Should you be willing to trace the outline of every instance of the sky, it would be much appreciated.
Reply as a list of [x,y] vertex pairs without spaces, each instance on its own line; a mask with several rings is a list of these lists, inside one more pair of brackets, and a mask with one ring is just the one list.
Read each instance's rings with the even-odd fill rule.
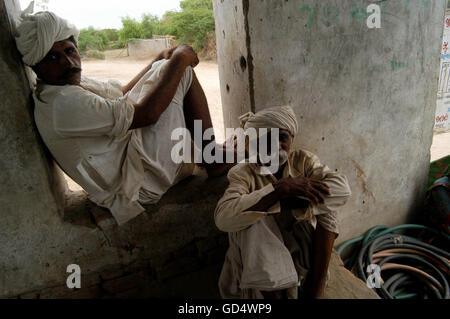
[[[97,29],[110,28],[120,29],[122,25],[121,22],[121,17],[127,16],[140,20],[143,13],[149,13],[161,17],[166,11],[173,10],[180,10],[179,4],[180,0],[48,0],[48,10],[76,25],[80,29],[92,26]],[[28,6],[31,0],[19,0],[22,10]],[[41,1],[37,0],[36,3]]]

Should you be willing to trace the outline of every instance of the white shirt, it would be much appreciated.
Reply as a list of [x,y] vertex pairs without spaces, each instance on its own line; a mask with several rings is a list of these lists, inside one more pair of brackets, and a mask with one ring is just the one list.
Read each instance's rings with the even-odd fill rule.
[[187,68],[174,98],[157,123],[140,129],[128,130],[132,122],[134,113],[134,103],[144,96],[159,77],[165,64],[163,60],[154,63],[151,70],[147,72],[129,93],[123,97],[120,82],[113,80],[103,82],[83,77],[80,86],[71,85],[55,86],[40,83],[34,93],[35,109],[34,113],[37,126],[43,140],[60,167],[89,194],[89,198],[98,205],[108,208],[120,226],[145,210],[139,202],[154,203],[172,186],[181,170],[182,164],[175,164],[170,157],[170,149],[177,141],[170,141],[172,128],[185,127],[183,108],[183,98],[190,86],[192,79],[191,69]]

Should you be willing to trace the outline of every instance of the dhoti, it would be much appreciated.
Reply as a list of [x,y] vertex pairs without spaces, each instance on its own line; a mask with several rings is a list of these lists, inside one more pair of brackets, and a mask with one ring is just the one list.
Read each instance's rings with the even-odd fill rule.
[[304,282],[311,264],[312,236],[314,229],[308,221],[298,221],[292,222],[290,214],[282,213],[275,216],[270,215],[262,219],[248,228],[238,232],[229,233],[229,249],[226,255],[219,281],[219,290],[223,298],[230,298],[259,299],[264,298],[260,291],[270,291],[286,289],[288,298],[297,300],[298,294],[298,289]]

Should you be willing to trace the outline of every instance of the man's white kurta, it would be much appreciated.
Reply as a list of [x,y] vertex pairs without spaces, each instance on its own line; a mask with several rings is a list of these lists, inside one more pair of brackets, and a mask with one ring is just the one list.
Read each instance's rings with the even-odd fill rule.
[[175,96],[156,124],[133,130],[129,130],[134,114],[134,104],[140,101],[158,79],[166,64],[163,60],[154,63],[150,71],[146,73],[130,92],[123,96],[120,83],[116,81],[101,82],[83,77],[80,86],[73,85],[55,86],[40,83],[34,95],[35,107],[35,120],[39,131],[46,145],[61,168],[89,194],[90,199],[99,205],[110,209],[118,224],[122,224],[144,211],[140,203],[156,203],[167,190],[180,179],[181,172],[185,173],[185,164],[175,164],[170,157],[172,147],[178,142],[171,139],[172,130],[179,127],[186,127],[183,110],[183,100],[192,82],[192,69],[188,67],[179,85]]
[[[326,196],[323,204],[315,206],[309,204],[306,208],[290,209],[287,215],[290,215],[295,235],[292,239],[282,236],[283,230],[279,228],[275,215],[281,216],[281,203],[277,202],[265,211],[253,211],[249,209],[274,190],[273,183],[277,181],[276,177],[254,163],[241,163],[232,168],[228,174],[229,185],[216,207],[214,215],[216,224],[219,229],[229,233],[229,247],[219,281],[220,292],[223,298],[262,298],[260,291],[287,289],[289,298],[297,298],[297,284],[303,284],[307,272],[310,256],[307,243],[312,237],[310,229],[318,224],[328,231],[338,234],[337,210],[344,205],[351,193],[346,177],[321,164],[317,156],[305,150],[296,150],[291,152],[281,177],[307,177],[327,184],[331,194]],[[297,252],[295,260],[291,257],[292,252]]]

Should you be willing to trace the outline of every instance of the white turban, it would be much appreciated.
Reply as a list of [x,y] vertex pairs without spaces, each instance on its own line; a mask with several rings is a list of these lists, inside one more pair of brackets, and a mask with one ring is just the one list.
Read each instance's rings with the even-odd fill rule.
[[22,20],[16,29],[16,44],[18,49],[22,55],[23,62],[29,66],[33,66],[42,60],[50,50],[55,42],[65,40],[73,36],[76,42],[78,40],[79,30],[73,25],[51,12],[46,11],[37,13],[33,15],[28,14],[29,10],[25,10],[21,16]]
[[288,130],[293,136],[296,136],[298,129],[298,123],[295,114],[293,110],[290,106],[278,106],[265,109],[256,113],[249,112],[239,117],[240,123],[240,127],[246,130],[249,128],[253,128],[257,129],[262,128],[276,128]]

